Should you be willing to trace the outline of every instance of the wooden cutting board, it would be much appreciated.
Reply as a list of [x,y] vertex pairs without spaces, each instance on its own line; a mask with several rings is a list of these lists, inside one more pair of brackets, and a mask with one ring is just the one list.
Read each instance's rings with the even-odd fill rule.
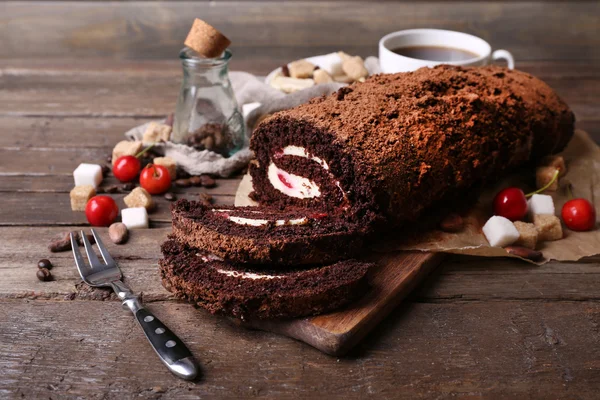
[[[245,327],[269,331],[291,337],[304,342],[330,355],[343,355],[361,340],[366,335],[409,294],[411,290],[437,266],[443,257],[443,253],[399,252],[373,253],[364,259],[373,262],[377,265],[369,271],[369,289],[359,300],[339,311],[315,317],[280,321],[252,321],[239,323]],[[247,174],[241,181],[236,193],[235,206],[257,205],[248,197],[252,187],[251,177]]]
[[442,253],[402,252],[374,254],[367,259],[378,264],[369,273],[370,286],[367,292],[358,300],[344,309],[328,314],[314,317],[282,321],[250,321],[241,325],[251,328],[269,331],[288,336],[306,343],[328,354],[338,356],[343,355],[363,338],[409,294],[411,290],[429,274],[439,264],[443,257]]

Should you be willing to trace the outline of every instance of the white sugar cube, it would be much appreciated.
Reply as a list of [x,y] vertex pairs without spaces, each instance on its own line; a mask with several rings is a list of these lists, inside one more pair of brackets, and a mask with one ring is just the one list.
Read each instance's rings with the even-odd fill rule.
[[483,232],[490,245],[494,247],[503,247],[512,244],[519,239],[520,235],[513,223],[507,218],[499,216],[493,216],[485,224],[482,229]]
[[537,215],[555,215],[555,209],[552,197],[549,195],[535,194],[528,200],[528,208],[530,216]]
[[81,163],[73,172],[75,186],[87,185],[91,185],[95,188],[97,188],[101,182],[103,177],[102,174],[102,169],[100,165],[94,164]]
[[126,208],[121,211],[122,222],[126,225],[128,229],[144,228],[148,228],[149,224],[148,215],[146,209],[143,207],[136,207],[132,208]]

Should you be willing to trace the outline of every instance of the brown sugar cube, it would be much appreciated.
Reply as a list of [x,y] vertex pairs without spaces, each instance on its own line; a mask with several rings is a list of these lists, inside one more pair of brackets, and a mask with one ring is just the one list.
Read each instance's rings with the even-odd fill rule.
[[358,56],[347,58],[342,62],[342,68],[344,72],[347,76],[351,78],[355,81],[357,81],[362,78],[366,78],[368,75],[368,71],[365,67],[362,58]]
[[[539,189],[545,186],[553,179],[555,174],[559,170],[553,166],[544,166],[536,168],[536,187]],[[545,190],[554,191],[558,190],[558,178]]]
[[147,127],[142,139],[143,143],[156,143],[162,141],[168,141],[172,130],[171,126],[165,124],[154,122],[150,122]]
[[538,232],[535,225],[531,223],[527,223],[520,221],[515,221],[514,225],[516,228],[520,235],[519,239],[513,245],[526,247],[531,249],[535,249],[537,244],[538,238]]
[[71,209],[74,211],[85,211],[87,203],[92,197],[96,195],[96,189],[91,185],[80,185],[75,187],[70,191],[70,195]]
[[567,171],[565,162],[563,157],[558,155],[552,155],[544,158],[541,165],[547,166],[554,167],[559,170],[559,177],[563,177],[566,173]]
[[119,157],[127,155],[135,155],[139,153],[142,147],[142,141],[131,141],[125,140],[118,143],[114,148],[112,154],[112,164],[114,164]]
[[189,32],[184,44],[194,50],[201,55],[208,58],[214,58],[220,56],[223,52],[231,43],[231,41],[212,26],[201,20],[196,18]]
[[172,181],[176,180],[177,178],[177,171],[176,173],[177,165],[175,161],[175,160],[170,157],[156,157],[158,158],[154,158],[153,162],[154,164],[164,166],[168,171]]
[[544,241],[550,241],[562,239],[563,235],[561,223],[559,218],[554,215],[539,215],[534,215],[533,219],[535,226],[538,231],[538,236],[539,240]]
[[316,84],[327,83],[333,82],[333,78],[330,76],[328,72],[322,69],[319,69],[314,71],[313,76],[313,80],[314,80]]
[[315,69],[315,65],[305,60],[300,60],[289,63],[288,66],[289,75],[293,78],[301,79],[312,78]]
[[147,210],[151,210],[154,206],[153,200],[151,196],[144,188],[140,187],[136,187],[131,191],[132,192],[123,199],[128,208],[144,207]]

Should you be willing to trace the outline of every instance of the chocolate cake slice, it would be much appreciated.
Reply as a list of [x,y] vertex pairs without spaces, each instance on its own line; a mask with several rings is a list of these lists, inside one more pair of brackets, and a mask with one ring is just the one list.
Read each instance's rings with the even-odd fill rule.
[[330,96],[313,99],[310,103],[277,113],[260,123],[251,138],[251,148],[257,157],[250,167],[256,198],[260,204],[285,207],[292,206],[324,210],[368,223],[378,216],[389,222],[390,227],[416,219],[425,209],[451,194],[461,194],[475,184],[494,179],[510,169],[563,149],[574,133],[574,114],[548,85],[527,73],[495,66],[467,68],[444,65],[433,68],[423,68],[414,72],[371,76],[366,82],[353,84]]
[[358,225],[347,221],[340,217],[312,210],[282,210],[263,207],[236,207],[210,208],[200,203],[181,199],[172,206],[173,237],[182,243],[215,255],[228,261],[282,266],[304,264],[325,264],[354,256],[362,246],[366,230]]
[[367,271],[373,265],[353,260],[342,261],[331,265],[305,269],[299,268],[283,271],[230,263],[208,253],[195,249],[173,240],[168,240],[161,246],[164,258],[159,261],[160,273],[164,287],[179,297],[203,307],[212,313],[224,314],[244,319],[251,318],[263,319],[278,318],[288,318],[319,314],[341,307],[364,293],[367,284],[366,277]]

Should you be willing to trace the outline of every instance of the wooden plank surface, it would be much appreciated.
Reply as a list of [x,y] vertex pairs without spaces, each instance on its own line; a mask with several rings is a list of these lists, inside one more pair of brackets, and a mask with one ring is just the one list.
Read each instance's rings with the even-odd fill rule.
[[361,297],[347,307],[330,313],[313,317],[279,321],[275,320],[269,321],[252,320],[242,326],[265,330],[291,337],[306,343],[328,354],[338,356],[344,355],[349,351],[376,327],[415,287],[433,271],[443,259],[444,254],[398,252],[386,254],[374,254],[368,258],[376,264],[368,272],[369,287]]
[[[0,8],[0,166],[0,228],[0,398],[164,398],[169,399],[262,397],[267,398],[524,398],[595,399],[600,388],[599,301],[600,260],[566,264],[550,263],[538,268],[510,260],[489,260],[451,256],[359,345],[344,358],[332,358],[298,342],[274,334],[243,329],[175,300],[161,287],[155,270],[159,244],[169,232],[165,202],[154,215],[156,229],[134,232],[128,245],[111,247],[127,278],[153,310],[188,343],[204,369],[200,383],[184,383],[165,372],[128,313],[105,290],[90,290],[79,284],[69,253],[50,254],[46,248],[52,235],[83,223],[82,214],[71,213],[66,206],[73,164],[88,157],[102,159],[126,129],[150,118],[161,118],[173,109],[181,74],[176,55],[193,16],[202,16],[229,33],[234,42],[232,68],[263,74],[283,63],[302,57],[342,49],[365,56],[376,54],[376,39],[389,31],[411,27],[440,27],[473,32],[515,53],[518,67],[548,81],[575,110],[578,125],[600,142],[599,2],[332,2],[2,2]],[[44,257],[52,258],[56,280],[44,283],[35,280],[36,261]],[[235,179],[208,190],[224,203],[231,203]],[[192,198],[205,189],[181,189],[181,196]]]
[[184,304],[161,302],[151,304],[152,310],[186,342],[203,365],[203,379],[198,383],[186,383],[167,374],[159,362],[149,362],[155,355],[131,317],[113,302],[94,302],[93,308],[86,301],[37,301],[5,300],[0,308],[0,370],[0,395],[10,398],[82,398],[105,399],[145,398],[184,399],[213,398],[370,398],[427,399],[431,398],[592,399],[597,397],[600,350],[600,306],[595,302],[553,302],[507,301],[451,303],[409,303],[395,310],[377,331],[345,358],[331,358],[303,344],[269,333],[239,329],[221,318],[214,317]]
[[240,1],[167,2],[3,2],[0,32],[0,58],[37,56],[54,58],[103,56],[112,58],[147,59],[171,59],[177,56],[194,17],[200,17],[215,25],[233,41],[232,47],[238,59],[273,60],[277,65],[289,61],[292,56],[306,56],[340,50],[366,56],[376,53],[379,38],[392,31],[411,28],[443,28],[469,32],[490,40],[494,48],[509,48],[519,60],[600,59],[600,37],[595,33],[600,20],[599,2],[574,1],[562,2],[519,1],[512,2],[384,2],[376,1],[365,3],[347,1],[291,2]]

